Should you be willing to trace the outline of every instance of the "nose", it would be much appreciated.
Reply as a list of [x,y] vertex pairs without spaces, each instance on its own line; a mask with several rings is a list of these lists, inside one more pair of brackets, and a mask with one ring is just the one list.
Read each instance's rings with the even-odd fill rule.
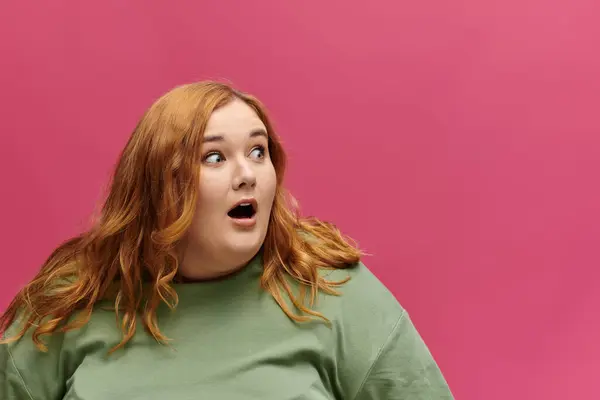
[[245,188],[254,188],[256,185],[256,176],[255,172],[252,167],[247,161],[242,161],[237,164],[235,175],[232,183],[234,190],[239,190]]

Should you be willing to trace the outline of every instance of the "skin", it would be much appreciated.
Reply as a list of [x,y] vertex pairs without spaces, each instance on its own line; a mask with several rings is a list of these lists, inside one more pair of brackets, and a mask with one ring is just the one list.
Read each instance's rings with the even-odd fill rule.
[[[188,280],[209,280],[232,274],[244,266],[257,254],[264,242],[267,231],[277,184],[275,171],[268,152],[268,140],[266,128],[253,109],[241,100],[236,99],[213,112],[208,121],[201,150],[201,167],[198,199],[194,219],[186,237],[179,273]],[[242,199],[254,199],[257,205],[254,226],[243,226],[237,223],[228,214],[232,207]]]

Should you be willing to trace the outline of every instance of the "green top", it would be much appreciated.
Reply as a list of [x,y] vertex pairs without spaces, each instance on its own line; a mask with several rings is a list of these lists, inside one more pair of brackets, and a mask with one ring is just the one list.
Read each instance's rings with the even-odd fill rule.
[[340,280],[349,275],[352,279],[341,288],[342,296],[321,295],[315,308],[333,322],[330,326],[322,322],[296,323],[289,319],[269,294],[260,289],[258,282],[262,271],[262,260],[258,257],[240,272],[226,279],[200,283],[174,284],[181,300],[175,312],[161,306],[158,311],[159,326],[164,334],[172,340],[170,347],[159,344],[139,326],[135,336],[124,349],[107,356],[107,351],[121,340],[113,312],[100,309],[95,310],[89,323],[79,330],[55,334],[47,339],[49,352],[39,352],[28,335],[14,344],[0,346],[0,400],[36,399],[102,400],[113,399],[174,399],[244,400],[327,399],[382,400],[399,399],[453,399],[452,395],[439,369],[405,311],[392,295],[362,263],[348,270],[323,271],[329,280]]

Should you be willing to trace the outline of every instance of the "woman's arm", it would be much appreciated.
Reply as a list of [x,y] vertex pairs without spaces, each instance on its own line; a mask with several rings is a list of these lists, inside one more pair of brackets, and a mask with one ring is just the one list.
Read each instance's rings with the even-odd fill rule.
[[7,345],[0,345],[0,398],[8,400],[29,400],[33,398],[26,385],[20,372],[17,368],[15,364],[14,358]]
[[334,324],[336,331],[336,372],[332,380],[340,397],[352,400],[451,400],[453,396],[436,362],[411,320],[408,313],[389,290],[385,286],[364,264],[360,263],[356,267],[340,272],[336,272],[336,279],[346,274],[351,277],[350,281],[341,287],[342,295],[337,298],[340,311]]
[[40,351],[33,342],[30,335],[26,335],[16,342],[8,344],[0,344],[0,399],[5,400],[56,400],[61,399],[65,388],[65,372],[61,358],[61,352],[62,334],[56,334],[49,338],[44,338],[48,348],[47,352]]
[[361,386],[355,400],[452,400],[453,396],[441,372],[424,342],[405,311],[400,317],[386,341]]

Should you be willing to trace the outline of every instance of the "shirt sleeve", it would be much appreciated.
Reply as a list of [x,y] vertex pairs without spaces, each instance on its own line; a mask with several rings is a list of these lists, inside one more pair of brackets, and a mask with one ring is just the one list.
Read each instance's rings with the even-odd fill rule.
[[64,371],[60,358],[60,337],[54,337],[47,341],[49,345],[47,353],[40,351],[33,342],[30,335],[26,335],[16,342],[8,344],[0,344],[0,399],[5,400],[56,400],[61,399],[64,392]]
[[404,311],[380,351],[357,394],[355,400],[452,400],[453,396],[441,372],[426,345],[417,331],[406,311]]
[[0,398],[8,400],[32,400],[33,398],[27,388],[20,373],[16,368],[13,357],[9,350],[7,345],[0,345]]

